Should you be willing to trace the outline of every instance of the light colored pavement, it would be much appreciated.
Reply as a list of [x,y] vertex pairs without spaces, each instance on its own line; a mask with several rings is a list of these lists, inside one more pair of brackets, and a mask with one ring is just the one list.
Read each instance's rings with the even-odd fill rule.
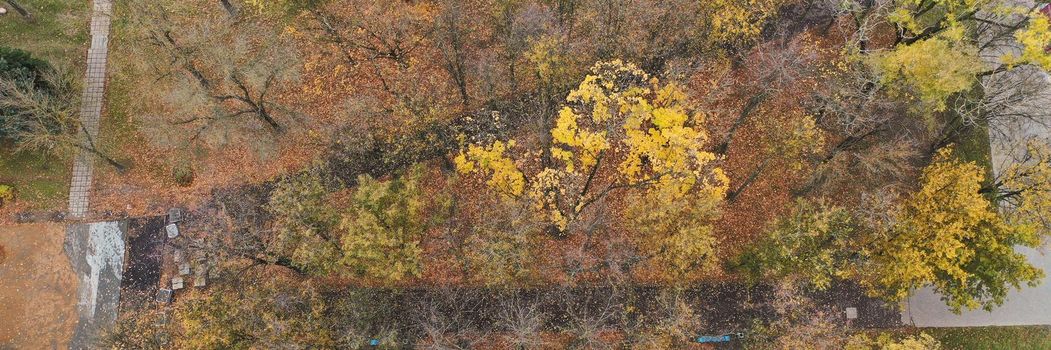
[[66,253],[79,280],[77,308],[78,319],[69,348],[74,349],[94,348],[93,344],[100,330],[112,324],[117,317],[120,295],[120,289],[124,267],[126,222],[102,222],[89,224],[76,224],[68,227],[64,247]]
[[[940,299],[940,295],[927,288],[916,291],[904,308],[902,315],[902,323],[925,327],[959,327],[982,326],[1051,325],[1051,284],[1046,281],[1033,289],[1023,286],[1022,290],[1009,293],[1007,302],[991,312],[981,310],[965,311],[958,315],[951,312]],[[1047,247],[1041,251],[1025,248],[1018,248],[1019,251],[1029,257],[1031,263],[1051,274],[1051,256]]]
[[[80,117],[84,128],[81,132],[81,136],[89,140],[91,144],[98,145],[99,123],[103,102],[105,88],[108,51],[109,33],[113,8],[112,0],[94,0],[93,5],[93,11],[91,19],[91,43],[88,53],[85,80],[81,103]],[[69,215],[74,218],[82,218],[88,213],[89,201],[94,164],[94,155],[87,151],[81,150],[74,161],[69,197]]]

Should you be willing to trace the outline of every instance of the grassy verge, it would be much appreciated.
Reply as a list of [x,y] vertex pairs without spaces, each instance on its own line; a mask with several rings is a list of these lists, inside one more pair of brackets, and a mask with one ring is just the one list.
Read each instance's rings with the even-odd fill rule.
[[43,209],[59,207],[63,204],[68,187],[69,172],[68,161],[64,159],[48,158],[39,153],[21,152],[15,152],[5,144],[0,151],[0,183],[13,186],[17,194],[17,201],[29,204],[30,209]]
[[1011,327],[979,327],[957,328],[925,328],[920,330],[929,334],[940,341],[945,349],[974,350],[1026,350],[1051,349],[1051,326],[1015,326]]
[[89,39],[89,1],[53,0],[21,0],[20,3],[33,15],[33,20],[29,21],[12,11],[0,18],[0,45],[22,49],[27,51],[56,65],[73,63],[77,67],[84,67],[81,59],[86,53],[86,46]]
[[[64,0],[21,0],[21,4],[32,14],[33,20],[28,20],[12,11],[0,18],[0,46],[12,47],[28,51],[35,57],[46,60],[53,66],[66,68],[78,75],[82,74],[89,35],[89,2]],[[62,206],[67,192],[70,167],[68,157],[49,157],[41,153],[31,152],[15,152],[11,144],[2,144],[0,148],[0,182],[14,186],[18,196],[17,200],[32,209],[48,209]]]

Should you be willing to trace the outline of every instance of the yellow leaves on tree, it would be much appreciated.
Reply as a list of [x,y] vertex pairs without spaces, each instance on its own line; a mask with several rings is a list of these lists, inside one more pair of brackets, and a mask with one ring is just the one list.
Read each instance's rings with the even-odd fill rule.
[[508,196],[515,197],[522,195],[525,184],[524,176],[512,159],[505,155],[508,149],[514,147],[515,141],[511,140],[507,142],[497,141],[485,146],[469,145],[466,152],[462,152],[453,160],[460,172],[465,173],[479,172],[488,177],[488,185],[496,191]]
[[940,36],[908,45],[900,45],[893,50],[874,55],[871,60],[871,64],[880,74],[881,83],[890,87],[890,91],[904,96],[918,99],[922,106],[918,113],[928,116],[930,111],[939,112],[946,110],[948,98],[954,94],[969,90],[975,82],[978,74],[985,69],[977,53],[977,49],[965,43],[951,41]]
[[1038,247],[1042,236],[1026,221],[1013,222],[1006,219],[983,194],[984,170],[973,162],[962,162],[947,148],[938,151],[932,162],[923,172],[920,189],[909,195],[890,212],[891,217],[878,219],[879,223],[856,216],[862,214],[835,207],[817,206],[801,201],[790,215],[778,220],[763,240],[740,257],[735,265],[756,277],[797,278],[819,288],[827,287],[833,279],[856,279],[873,295],[895,302],[904,300],[917,287],[932,286],[952,310],[981,308],[989,309],[1002,303],[1009,289],[1035,284],[1044,273],[1028,263],[1025,256],[1014,251],[1015,246]]
[[1051,150],[1045,142],[1030,141],[1027,145],[1024,155],[1016,162],[1005,168],[999,176],[997,199],[1004,206],[1011,223],[1025,230],[1037,232],[1042,236],[1051,233]]
[[657,191],[629,197],[625,217],[635,233],[635,243],[643,255],[651,258],[654,265],[663,268],[663,278],[674,283],[687,281],[687,276],[694,271],[707,271],[716,264],[715,247],[716,241],[712,234],[713,229],[711,222],[717,218],[720,213],[719,207],[725,194],[725,189],[713,188],[713,190],[722,192],[683,196],[670,196]]
[[544,36],[532,40],[529,50],[525,52],[524,56],[533,66],[540,85],[551,88],[562,86],[569,87],[573,82],[573,74],[586,66],[586,64],[579,64],[579,59],[574,57],[563,50],[563,42],[553,36]]
[[1019,229],[1008,224],[980,192],[985,173],[974,162],[964,163],[953,157],[951,149],[942,149],[936,155],[933,163],[924,170],[921,189],[909,196],[902,205],[897,224],[880,245],[880,254],[873,254],[873,268],[867,283],[871,283],[891,300],[903,300],[913,289],[926,285],[933,286],[953,310],[982,307],[988,309],[1003,302],[1009,286],[1019,287],[1023,283],[1034,284],[1044,273],[1029,264],[1024,256],[1014,251],[1014,245],[1037,246],[1040,239],[1030,231]]
[[964,28],[962,21],[973,18],[974,14],[983,6],[991,2],[987,0],[903,0],[895,2],[896,7],[889,16],[890,20],[913,34],[918,35],[930,28],[946,28],[947,32],[952,32],[957,41],[961,38]]
[[702,17],[709,21],[711,39],[718,43],[726,43],[737,42],[748,43],[758,38],[767,20],[776,15],[780,7],[789,1],[783,0],[702,0],[701,4],[708,15]]
[[703,115],[689,110],[684,92],[675,84],[661,84],[633,65],[616,60],[596,64],[578,88],[570,93],[551,130],[551,163],[527,177],[505,152],[514,144],[497,141],[489,145],[469,145],[456,159],[457,168],[464,174],[478,173],[488,178],[489,186],[498,192],[515,197],[522,195],[531,201],[540,215],[563,232],[591,205],[617,190],[633,190],[637,193],[661,197],[657,203],[683,200],[687,195],[704,195],[719,200],[724,195],[728,180],[720,170],[710,166],[716,155],[701,149],[709,137],[702,127]]
[[1015,32],[1014,36],[1022,48],[1021,54],[1009,54],[1001,59],[1008,65],[1031,64],[1038,66],[1047,71],[1051,71],[1051,56],[1047,50],[1051,43],[1051,25],[1047,16],[1037,11],[1031,14],[1031,18],[1028,26]]

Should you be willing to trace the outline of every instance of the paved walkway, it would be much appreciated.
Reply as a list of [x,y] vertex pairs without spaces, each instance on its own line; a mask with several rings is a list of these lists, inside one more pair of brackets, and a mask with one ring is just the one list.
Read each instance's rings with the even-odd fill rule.
[[126,222],[103,222],[87,224],[77,224],[68,226],[64,249],[79,280],[77,309],[78,319],[69,349],[92,349],[100,331],[112,325],[117,320],[120,297],[120,289],[124,267]]
[[[109,33],[113,6],[112,0],[94,0],[93,5],[93,11],[91,21],[91,43],[88,53],[84,87],[82,95],[80,116],[84,129],[80,133],[92,144],[99,145],[99,122],[102,108],[105,87],[108,52]],[[87,151],[81,150],[75,158],[74,163],[69,196],[69,215],[74,218],[82,218],[88,213],[89,201],[94,163],[94,155]]]

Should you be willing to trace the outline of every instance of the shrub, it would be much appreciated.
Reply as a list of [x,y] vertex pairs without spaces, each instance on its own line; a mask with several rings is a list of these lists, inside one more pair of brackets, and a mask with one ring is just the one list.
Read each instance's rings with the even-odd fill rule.
[[194,170],[191,165],[185,164],[178,164],[173,167],[172,172],[172,177],[175,183],[180,186],[185,187],[190,186],[193,182],[195,178],[195,174]]
[[15,190],[12,186],[8,185],[0,184],[0,207],[3,207],[6,203],[11,202],[15,199]]

